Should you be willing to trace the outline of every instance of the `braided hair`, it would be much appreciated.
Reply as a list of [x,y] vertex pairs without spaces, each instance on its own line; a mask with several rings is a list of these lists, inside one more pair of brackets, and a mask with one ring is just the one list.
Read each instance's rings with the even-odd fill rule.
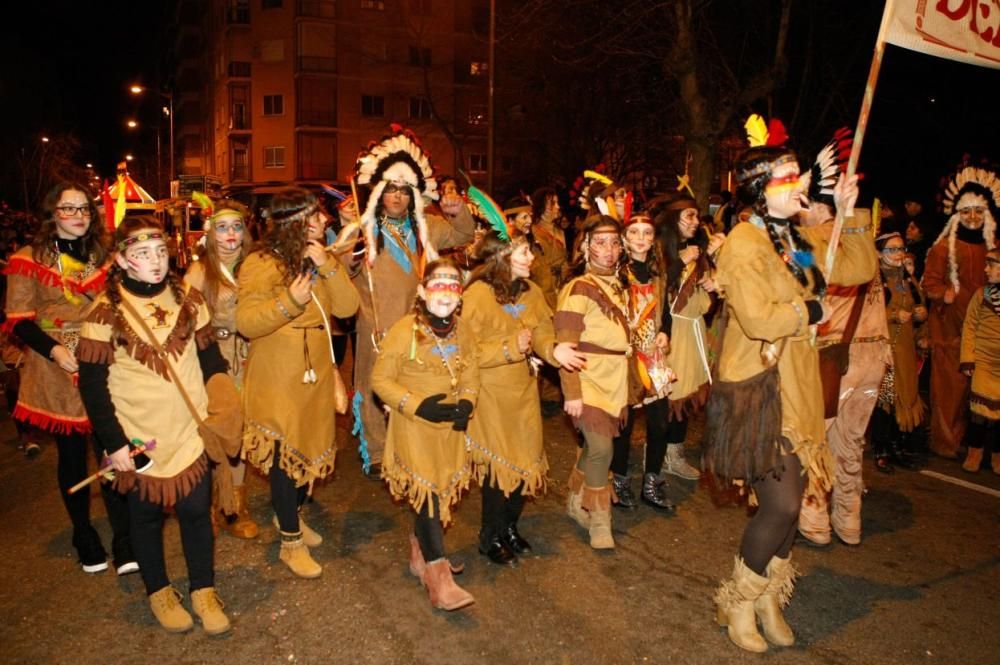
[[[813,246],[800,234],[795,222],[788,220],[777,220],[769,215],[765,195],[765,190],[778,160],[783,157],[796,158],[795,153],[784,146],[759,146],[748,149],[741,157],[736,165],[737,179],[737,196],[742,204],[750,207],[754,214],[764,221],[764,227],[775,250],[782,259],[787,268],[802,286],[809,287],[809,275],[813,277],[812,292],[820,296],[826,291],[826,281],[813,255]],[[787,226],[793,251],[790,255],[785,249],[778,231],[779,226]]]

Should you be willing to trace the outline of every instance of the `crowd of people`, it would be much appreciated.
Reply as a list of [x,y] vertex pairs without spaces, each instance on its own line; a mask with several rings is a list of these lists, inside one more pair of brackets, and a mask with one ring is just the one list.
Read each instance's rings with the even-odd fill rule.
[[[302,520],[301,509],[314,484],[332,475],[337,451],[335,413],[351,413],[363,471],[414,511],[408,567],[437,609],[457,610],[475,601],[454,579],[463,566],[448,558],[443,536],[457,505],[473,482],[481,488],[480,553],[494,565],[511,565],[533,549],[518,523],[527,499],[544,494],[550,473],[568,473],[567,513],[598,550],[615,548],[612,511],[636,509],[640,502],[665,515],[676,512],[665,476],[741,487],[756,510],[744,530],[731,575],[716,591],[717,620],[737,646],[756,653],[795,642],[783,613],[797,576],[790,557],[797,535],[814,546],[861,543],[862,453],[869,431],[878,470],[912,465],[907,436],[923,427],[927,410],[920,394],[921,367],[930,366],[930,449],[949,458],[966,446],[965,470],[978,471],[989,448],[991,469],[1000,475],[1000,260],[995,234],[1000,180],[986,169],[960,169],[944,193],[945,228],[936,242],[924,216],[883,224],[859,207],[857,178],[842,173],[840,133],[806,170],[791,149],[759,130],[738,163],[732,224],[703,219],[692,192],[644,197],[601,173],[589,172],[578,224],[565,226],[557,191],[547,188],[498,206],[485,192],[436,174],[414,134],[398,127],[359,156],[354,177],[361,191],[330,210],[305,189],[290,187],[275,195],[256,243],[251,238],[252,215],[241,203],[223,198],[204,207],[205,240],[184,276],[172,269],[165,231],[153,217],[127,215],[108,240],[100,210],[83,186],[61,182],[46,196],[34,240],[11,256],[6,266],[5,346],[21,350],[13,418],[50,432],[58,450],[58,481],[81,565],[88,574],[108,569],[108,555],[90,520],[87,451],[93,449],[102,473],[101,494],[113,529],[112,562],[118,574],[140,573],[156,620],[169,632],[187,632],[195,623],[165,571],[161,515],[172,509],[178,520],[190,584],[190,607],[210,635],[231,630],[214,578],[214,540],[220,531],[255,539],[262,527],[247,510],[246,467],[268,477],[281,563],[298,578],[320,578],[324,568],[311,554],[323,537]],[[579,434],[579,453],[571,469],[551,470],[544,445],[543,413],[558,402]],[[646,435],[638,500],[629,474],[632,431],[641,412]],[[356,316],[351,399],[339,370],[346,348],[343,321]],[[689,421],[704,411],[701,470],[685,456]],[[327,235],[334,216],[340,232]]]

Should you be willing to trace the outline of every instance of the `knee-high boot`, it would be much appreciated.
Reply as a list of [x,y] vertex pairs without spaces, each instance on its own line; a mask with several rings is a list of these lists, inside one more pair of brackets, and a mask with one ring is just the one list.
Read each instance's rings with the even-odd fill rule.
[[770,643],[780,646],[792,646],[795,640],[794,635],[784,618],[781,609],[786,607],[792,594],[797,573],[790,561],[790,557],[785,559],[773,557],[767,565],[767,587],[754,603],[754,610],[762,625],[765,636]]
[[735,559],[732,579],[723,582],[716,592],[714,598],[717,608],[717,623],[723,627],[727,627],[728,636],[732,642],[741,648],[752,652],[763,653],[769,648],[757,630],[754,604],[768,586],[768,578],[758,575],[748,568],[742,558],[737,555]]

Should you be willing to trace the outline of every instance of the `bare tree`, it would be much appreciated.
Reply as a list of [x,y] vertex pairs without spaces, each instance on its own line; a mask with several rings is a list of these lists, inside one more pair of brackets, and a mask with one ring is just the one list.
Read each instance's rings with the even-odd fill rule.
[[22,191],[21,205],[25,211],[36,211],[46,191],[57,182],[65,180],[87,183],[87,172],[75,161],[80,147],[78,140],[72,134],[62,136],[47,136],[45,141],[40,138],[27,146],[22,146],[16,154],[16,163]]

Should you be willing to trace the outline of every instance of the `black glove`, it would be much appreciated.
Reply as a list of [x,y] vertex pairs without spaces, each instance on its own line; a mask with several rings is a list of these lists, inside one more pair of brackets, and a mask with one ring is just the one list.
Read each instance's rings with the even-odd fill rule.
[[465,399],[460,399],[456,407],[457,416],[455,420],[452,429],[455,431],[465,431],[467,428],[469,419],[474,407],[473,403],[469,400]]
[[817,300],[810,300],[805,302],[808,314],[808,324],[812,325],[817,323],[823,318],[823,310],[822,303]]
[[437,423],[454,421],[457,414],[455,404],[440,403],[446,398],[446,394],[437,394],[425,398],[419,405],[416,410],[416,415],[428,421]]

